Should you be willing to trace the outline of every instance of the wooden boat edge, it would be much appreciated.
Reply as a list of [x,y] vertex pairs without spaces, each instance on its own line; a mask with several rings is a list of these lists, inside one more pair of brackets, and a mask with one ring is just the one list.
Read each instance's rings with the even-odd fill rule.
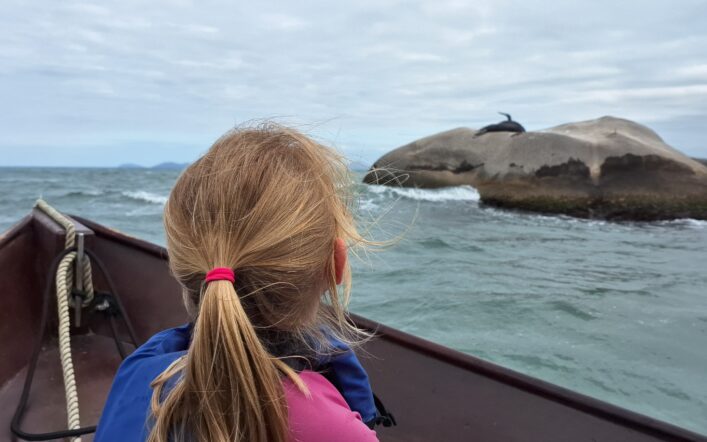
[[[362,317],[352,313],[351,317],[355,323],[365,329],[375,332],[377,337],[456,366],[462,369],[484,376],[544,398],[621,425],[630,427],[638,431],[659,437],[664,436],[672,440],[699,441],[707,442],[707,437],[689,430],[639,413],[530,376],[462,352],[458,351]],[[161,259],[167,260],[167,252],[165,248],[150,242],[124,234],[82,217],[72,215],[71,217],[92,230],[96,235],[135,249],[148,253]],[[0,238],[0,246],[4,238]]]

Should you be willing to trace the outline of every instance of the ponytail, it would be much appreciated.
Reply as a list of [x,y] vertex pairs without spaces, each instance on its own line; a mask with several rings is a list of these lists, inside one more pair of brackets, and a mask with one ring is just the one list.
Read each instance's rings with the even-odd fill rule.
[[[275,355],[307,364],[317,359],[315,353],[329,345],[322,326],[346,341],[353,341],[360,332],[347,322],[344,311],[350,288],[350,271],[344,270],[343,294],[336,286],[333,246],[338,237],[356,245],[365,241],[357,232],[349,207],[355,199],[348,192],[352,181],[341,155],[292,129],[266,123],[258,127],[232,130],[216,141],[208,152],[184,171],[175,184],[165,205],[164,220],[170,269],[182,287],[186,309],[195,325],[188,353],[153,380],[149,442],[215,441],[284,442],[289,438],[287,415],[282,379],[287,376],[306,395],[306,388],[297,374]],[[216,265],[227,265],[226,277],[203,283],[204,272]],[[231,268],[239,268],[238,283],[234,285]]]
[[[188,353],[154,380],[151,408],[154,419],[148,442],[216,441],[283,442],[288,441],[287,411],[282,384],[281,374],[288,376],[302,391],[307,389],[292,369],[268,353],[258,338],[232,283],[226,280],[216,280],[207,284],[203,293]],[[178,376],[171,390],[164,395],[164,386],[172,376]]]

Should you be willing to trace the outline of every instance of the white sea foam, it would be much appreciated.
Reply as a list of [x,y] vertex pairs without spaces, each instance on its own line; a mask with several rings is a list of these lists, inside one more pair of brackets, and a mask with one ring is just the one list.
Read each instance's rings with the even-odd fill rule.
[[102,190],[98,189],[88,189],[90,190],[85,190],[78,192],[80,193],[87,196],[100,196],[104,194],[104,193]]
[[133,199],[151,203],[156,204],[164,205],[167,201],[167,197],[160,195],[140,190],[141,191],[126,191],[122,192],[122,195]]
[[372,193],[377,194],[397,196],[409,199],[421,201],[439,202],[444,201],[479,201],[480,197],[478,191],[470,186],[465,186],[449,187],[434,189],[406,188],[377,185],[369,185],[368,190]]
[[379,209],[380,207],[378,203],[370,199],[361,199],[359,202],[359,210],[364,211],[374,211]]
[[695,227],[703,228],[707,228],[707,220],[701,220],[693,219],[687,218],[689,219],[684,219],[683,222],[688,225]]
[[671,226],[679,226],[695,228],[701,229],[703,228],[707,228],[707,220],[700,220],[689,218],[682,218],[673,220],[660,222],[659,224]]

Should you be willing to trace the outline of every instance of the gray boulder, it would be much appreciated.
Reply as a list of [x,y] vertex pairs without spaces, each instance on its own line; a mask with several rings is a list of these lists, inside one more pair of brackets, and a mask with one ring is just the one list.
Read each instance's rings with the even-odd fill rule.
[[669,146],[651,129],[631,121],[612,117],[603,117],[595,120],[566,124],[541,131],[518,134],[499,132],[475,136],[476,131],[466,128],[458,128],[420,139],[390,152],[379,159],[365,175],[364,183],[396,186],[430,188],[469,184],[479,191],[482,202],[489,205],[585,217],[639,220],[669,219],[683,217],[707,219],[707,167]]

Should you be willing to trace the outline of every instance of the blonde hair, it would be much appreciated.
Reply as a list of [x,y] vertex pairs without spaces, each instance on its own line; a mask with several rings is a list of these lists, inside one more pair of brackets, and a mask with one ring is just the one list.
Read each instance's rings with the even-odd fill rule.
[[[172,191],[165,208],[164,217],[171,271],[183,287],[185,305],[194,323],[189,351],[153,381],[149,442],[184,441],[188,440],[281,442],[288,440],[287,413],[281,376],[287,376],[306,394],[306,388],[293,368],[295,358],[326,347],[327,340],[321,328],[350,343],[357,330],[346,320],[345,310],[351,285],[350,270],[346,265],[342,293],[337,288],[334,263],[334,242],[341,237],[349,244],[365,242],[356,231],[351,213],[350,175],[342,157],[333,150],[319,144],[295,130],[273,124],[230,131],[216,141],[207,153],[184,171]],[[216,267],[234,268],[237,282],[217,281],[204,285],[205,273]],[[174,382],[171,388],[164,388],[167,381]]]

